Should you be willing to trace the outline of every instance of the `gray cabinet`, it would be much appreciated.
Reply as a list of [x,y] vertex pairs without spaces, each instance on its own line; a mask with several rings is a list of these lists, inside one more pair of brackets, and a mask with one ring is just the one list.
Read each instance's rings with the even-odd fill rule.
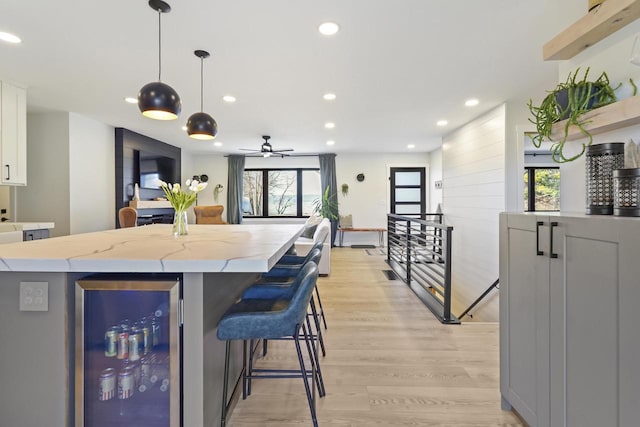
[[640,328],[634,328],[634,310],[640,306],[640,219],[560,214],[554,215],[502,214],[500,226],[500,260],[501,392],[506,405],[512,405],[531,426],[566,426],[570,427],[635,426],[640,418],[640,369],[636,366],[640,355]]

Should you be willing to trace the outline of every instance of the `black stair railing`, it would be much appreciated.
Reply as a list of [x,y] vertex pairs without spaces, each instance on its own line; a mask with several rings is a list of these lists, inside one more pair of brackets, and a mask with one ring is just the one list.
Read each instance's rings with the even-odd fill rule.
[[436,213],[423,213],[416,217],[388,214],[387,255],[387,262],[394,271],[417,295],[442,323],[449,324],[459,324],[460,320],[451,313],[452,285],[451,280],[451,256],[453,227],[447,226],[442,223],[443,215]]

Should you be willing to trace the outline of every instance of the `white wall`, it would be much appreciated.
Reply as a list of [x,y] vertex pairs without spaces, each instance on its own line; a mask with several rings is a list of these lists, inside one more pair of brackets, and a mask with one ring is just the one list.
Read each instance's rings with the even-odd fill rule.
[[[445,137],[443,141],[443,208],[446,224],[454,227],[452,253],[453,260],[452,267],[453,296],[452,309],[455,314],[459,313],[478,297],[498,276],[498,223],[499,213],[505,210],[505,196],[506,106],[503,105],[478,118]],[[474,320],[498,321],[497,297],[493,295],[474,311]]]
[[442,188],[438,189],[435,188],[435,182],[443,180],[443,173],[442,156],[443,158],[442,147],[429,153],[429,175],[430,173],[429,183],[430,203],[429,212],[436,212],[439,203],[442,210],[443,196],[443,192]]
[[[429,176],[429,153],[397,154],[389,154],[343,153],[336,156],[337,181],[338,190],[344,182],[349,185],[349,192],[348,196],[343,196],[339,190],[338,198],[339,204],[339,211],[341,215],[352,214],[353,227],[381,227],[386,228],[387,222],[386,216],[390,209],[389,188],[389,167],[415,166],[427,168],[427,181]],[[378,238],[377,233],[345,233],[343,244],[346,246],[354,244],[378,244]],[[366,176],[364,182],[357,182],[356,177],[360,172]],[[428,204],[430,199],[429,190],[432,186],[427,182],[427,193],[425,196]]]
[[506,134],[505,147],[505,209],[508,211],[515,211],[519,212],[523,211],[524,184],[523,180],[524,162],[524,131],[535,130],[535,126],[529,122],[530,112],[527,106],[528,100],[520,99],[515,99],[507,101],[506,106],[505,130]]
[[16,206],[15,221],[27,222],[34,221],[55,221],[55,229],[51,230],[51,237],[70,234],[69,150],[69,114],[61,112],[54,113],[28,113],[27,118],[27,177],[28,187],[16,187]]
[[[182,157],[183,161],[182,170],[182,174],[185,179],[192,176],[206,174],[208,177],[208,184],[207,188],[198,194],[197,205],[224,205],[223,217],[226,221],[227,211],[226,207],[227,189],[227,173],[228,167],[227,158],[221,155],[192,155],[182,150]],[[219,195],[218,201],[216,202],[213,195],[214,189],[217,184],[223,184],[223,190]],[[185,159],[190,159],[190,165],[185,164]]]
[[[640,67],[633,65],[629,63],[634,38],[640,31],[640,21],[635,21],[569,60],[559,62],[559,70],[558,81],[564,82],[569,74],[579,67],[583,70],[591,66],[589,76],[596,78],[602,71],[606,71],[613,85],[623,81],[626,85],[615,93],[622,99],[631,95],[628,78],[633,78],[636,83],[640,83]],[[585,192],[585,170],[584,155],[578,160],[561,165],[561,210],[566,211],[577,211],[582,212],[586,209]],[[586,13],[583,0],[565,0],[557,3],[555,17],[560,17],[560,29],[566,28]],[[640,126],[633,126],[616,131],[594,136],[594,144],[606,142],[627,142],[631,137],[636,141],[640,140]],[[568,150],[577,150],[585,140],[567,142]],[[540,100],[545,95],[539,94]]]
[[115,228],[114,217],[115,196],[114,173],[115,157],[114,128],[92,119],[71,112],[69,116],[69,182],[70,204],[70,233],[75,234]]

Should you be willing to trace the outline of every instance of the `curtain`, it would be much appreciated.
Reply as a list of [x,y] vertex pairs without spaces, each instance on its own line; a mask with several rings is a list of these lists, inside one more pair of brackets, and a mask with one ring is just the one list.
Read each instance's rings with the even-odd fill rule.
[[329,218],[331,221],[331,247],[334,247],[335,238],[337,233],[338,220],[339,216],[338,207],[337,184],[335,158],[337,154],[331,153],[326,154],[320,154],[319,159],[321,183],[321,189],[323,194],[327,187],[329,187],[329,197],[333,206],[335,206],[335,219]]
[[243,155],[229,155],[228,160],[228,173],[227,212],[227,222],[231,224],[242,224],[243,177],[245,158]]

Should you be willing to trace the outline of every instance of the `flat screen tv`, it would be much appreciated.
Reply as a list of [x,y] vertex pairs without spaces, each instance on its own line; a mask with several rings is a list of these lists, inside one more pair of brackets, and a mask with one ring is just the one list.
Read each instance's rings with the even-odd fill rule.
[[173,183],[177,182],[176,169],[176,159],[148,152],[140,151],[139,154],[140,187],[143,188],[155,189],[159,188],[157,181],[158,179],[168,183]]

